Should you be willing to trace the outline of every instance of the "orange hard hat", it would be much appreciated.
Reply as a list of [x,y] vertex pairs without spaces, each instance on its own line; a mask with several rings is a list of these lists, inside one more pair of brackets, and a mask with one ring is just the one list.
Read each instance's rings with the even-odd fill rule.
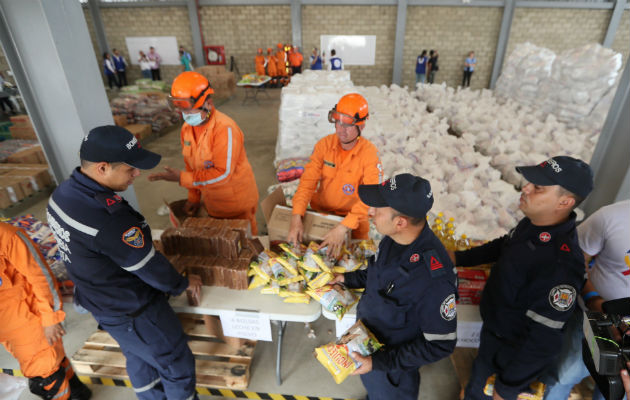
[[207,78],[197,72],[191,71],[187,71],[178,75],[173,81],[169,98],[169,102],[173,107],[183,109],[191,109],[200,108],[206,100],[207,96],[214,93]]
[[368,109],[368,104],[365,98],[361,95],[357,93],[350,93],[342,97],[333,109],[333,115],[330,116],[335,120],[337,120],[354,125],[364,125],[369,114]]
[[278,48],[282,48],[283,47],[282,43],[278,43],[277,46]]

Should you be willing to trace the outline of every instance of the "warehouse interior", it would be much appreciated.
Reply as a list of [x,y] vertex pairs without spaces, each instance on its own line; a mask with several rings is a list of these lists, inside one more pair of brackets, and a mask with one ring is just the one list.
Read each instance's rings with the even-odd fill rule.
[[[437,213],[458,202],[466,204],[454,220],[461,232],[484,241],[506,233],[518,220],[515,206],[504,202],[517,202],[513,167],[550,151],[562,151],[590,158],[596,189],[579,208],[582,219],[609,203],[630,199],[630,101],[630,3],[626,0],[577,1],[567,0],[33,0],[24,1],[0,0],[0,72],[13,87],[21,113],[27,115],[53,181],[51,185],[0,209],[0,217],[14,218],[26,215],[45,223],[48,199],[57,184],[65,180],[78,165],[81,140],[94,126],[113,125],[124,89],[110,88],[103,70],[103,53],[117,48],[128,61],[127,78],[131,86],[142,77],[136,54],[130,54],[132,39],[167,38],[191,53],[194,67],[208,66],[208,45],[224,47],[222,73],[235,76],[224,93],[218,87],[214,103],[217,109],[232,118],[244,133],[247,156],[254,172],[260,201],[280,186],[290,201],[298,182],[280,184],[277,176],[279,161],[296,157],[308,158],[314,142],[335,130],[318,112],[334,106],[329,100],[353,90],[365,94],[372,108],[364,135],[385,150],[381,155],[386,177],[401,172],[426,173],[446,180],[435,187]],[[256,398],[305,398],[366,399],[366,392],[358,376],[351,376],[338,385],[313,354],[315,348],[334,341],[338,326],[324,314],[311,322],[271,323],[272,341],[258,340],[249,364],[246,386],[199,389],[199,399]],[[539,73],[536,62],[548,61],[550,77],[552,60],[563,60],[569,72],[571,60],[584,61],[594,51],[602,62],[595,73],[615,72],[600,81],[607,86],[598,100],[589,99],[587,116],[573,125],[529,98],[524,77],[511,54],[543,54],[527,67]],[[313,47],[320,47],[325,35],[375,36],[372,61],[366,65],[347,65],[344,71],[310,74],[308,58]],[[254,72],[255,49],[274,47],[279,43],[297,45],[304,56],[302,74],[294,75],[287,88],[260,88],[247,84],[235,84]],[[131,188],[120,194],[142,213],[152,230],[165,230],[173,224],[165,204],[186,198],[187,190],[169,181],[149,182],[150,171],[143,171]],[[466,345],[455,356],[421,367],[420,399],[457,399],[475,350]],[[139,139],[143,147],[163,156],[156,170],[167,166],[184,169],[180,138],[181,121],[173,119]],[[478,191],[471,200],[453,198],[445,173],[434,172],[443,164],[452,167],[477,163],[476,182],[491,184],[479,176],[495,174],[503,179],[494,199],[483,200],[485,189],[466,186],[463,172],[457,182],[466,193]],[[91,314],[80,314],[65,296],[66,328],[63,345],[69,357],[81,350],[98,327]],[[113,377],[88,382],[94,399],[132,399],[137,397],[127,381]],[[423,49],[440,49],[440,68],[433,85],[416,85],[415,60]],[[478,61],[469,89],[460,89],[463,61],[472,49]],[[161,66],[163,87],[164,99],[174,78],[184,70],[178,61]],[[0,349],[0,365],[5,373],[19,376],[19,363],[4,349]],[[587,379],[573,391],[571,399],[590,399],[594,383]],[[261,237],[268,233],[262,206],[255,215]],[[535,130],[548,130],[555,143],[542,145]],[[563,98],[547,91],[557,110],[577,110],[561,106]],[[473,324],[481,324],[477,308],[464,309]],[[400,133],[417,124],[417,140]],[[494,119],[497,136],[482,136]],[[479,151],[484,154],[472,162],[463,155]],[[17,399],[37,399],[25,388]],[[587,66],[566,80],[579,81]],[[322,104],[307,103],[320,91]],[[450,138],[442,142],[435,140],[438,130]],[[518,142],[517,136],[531,135],[531,142]],[[503,215],[495,211],[501,203],[509,210]],[[281,356],[278,351],[279,334],[283,338]],[[11,121],[9,115],[1,115],[0,123]],[[478,210],[476,218],[464,216]],[[497,101],[502,94],[511,100]]]

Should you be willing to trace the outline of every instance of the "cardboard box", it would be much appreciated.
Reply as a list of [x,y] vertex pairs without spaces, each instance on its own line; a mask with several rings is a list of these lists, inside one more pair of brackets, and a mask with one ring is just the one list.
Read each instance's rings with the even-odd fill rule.
[[0,174],[7,177],[11,177],[22,178],[28,181],[31,188],[34,192],[44,189],[52,184],[52,179],[47,167],[39,168],[19,168],[8,170],[4,169],[0,169]]
[[31,121],[29,116],[25,114],[18,114],[20,115],[15,115],[10,117],[10,121],[15,125],[21,125],[32,126]]
[[34,128],[31,126],[14,125],[9,127],[9,130],[13,139],[32,140],[37,140],[37,137]]
[[138,140],[141,140],[147,137],[152,133],[152,129],[151,125],[147,124],[130,124],[125,126],[125,129],[129,130]]
[[42,149],[40,145],[30,147],[23,150],[17,152],[11,155],[7,158],[7,163],[16,163],[39,164],[47,164],[47,162]]
[[113,120],[114,118],[115,125],[119,126],[124,127],[128,124],[127,117],[124,115],[113,115]]
[[[261,202],[261,209],[265,218],[270,241],[285,241],[289,231],[292,214],[292,209],[286,206],[286,200],[281,188],[278,188]],[[343,217],[332,215],[328,215],[312,211],[307,211],[303,219],[304,229],[303,242],[316,241],[321,241],[327,233],[342,221]],[[346,243],[349,244],[350,236],[350,232],[347,232]]]
[[[169,219],[172,226],[176,228],[182,226],[185,219],[192,216],[186,214],[183,209],[187,199],[183,199],[167,203],[165,200],[164,202],[169,209]],[[191,217],[205,217],[209,216],[202,204],[196,213]]]
[[2,177],[0,185],[0,208],[5,208],[24,199],[25,196],[20,185],[20,179],[12,177]]

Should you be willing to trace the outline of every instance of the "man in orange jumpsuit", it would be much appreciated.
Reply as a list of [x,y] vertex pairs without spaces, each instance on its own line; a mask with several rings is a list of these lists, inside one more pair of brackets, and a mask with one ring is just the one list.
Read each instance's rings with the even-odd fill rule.
[[[267,75],[273,78],[277,77],[278,76],[277,67],[277,63],[275,55],[272,53],[272,49],[268,47],[267,52],[266,63],[267,71]],[[278,81],[275,79],[270,80],[271,85],[275,85]]]
[[378,184],[382,177],[382,168],[378,155],[378,150],[370,141],[360,136],[368,116],[368,104],[364,97],[355,93],[344,95],[329,113],[328,120],[334,124],[336,133],[322,138],[316,145],[302,176],[296,193],[293,199],[293,214],[287,241],[294,244],[302,241],[304,229],[302,219],[309,204],[316,211],[344,216],[343,221],[330,231],[325,237],[320,247],[328,246],[329,254],[338,255],[348,230],[352,230],[352,237],[356,239],[364,239],[368,237],[369,228],[368,213],[368,206],[360,201],[357,189],[359,185]]
[[189,190],[188,199],[185,206],[185,211],[190,214],[194,214],[202,201],[209,215],[217,218],[232,219],[248,219],[251,224],[252,234],[257,234],[256,213],[259,195],[253,172],[247,157],[244,146],[244,135],[236,123],[229,117],[215,109],[210,94],[214,93],[207,78],[197,72],[187,71],[177,76],[173,82],[169,102],[174,109],[181,111],[184,121],[181,131],[181,142],[186,168],[183,172],[166,166],[165,172],[149,175],[149,181],[161,180],[174,181]]
[[301,71],[303,60],[303,56],[299,51],[298,46],[293,46],[292,50],[289,54],[289,60],[293,75],[300,73],[301,73]]
[[287,65],[286,66],[287,61],[287,57],[284,47],[281,43],[277,43],[277,50],[275,56],[276,62],[277,76],[283,77],[278,80],[284,87],[289,81],[285,78],[288,76]]
[[57,289],[57,283],[49,267],[29,237],[23,230],[5,223],[0,224],[0,341],[9,352],[18,360],[23,375],[28,378],[30,391],[44,399],[90,399],[91,392],[75,375],[65,354],[61,337],[66,333],[61,324],[65,317],[62,307],[62,301]]
[[255,58],[255,64],[256,74],[260,76],[266,75],[265,74],[265,62],[266,64],[265,58],[263,54],[262,48],[258,48],[256,57]]

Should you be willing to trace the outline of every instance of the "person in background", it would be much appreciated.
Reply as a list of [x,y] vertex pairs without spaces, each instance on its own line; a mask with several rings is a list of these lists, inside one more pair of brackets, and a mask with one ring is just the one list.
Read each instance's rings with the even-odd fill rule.
[[322,58],[321,57],[318,52],[318,48],[313,48],[313,51],[311,56],[310,57],[310,68],[313,70],[322,70],[323,66]]
[[143,78],[147,79],[151,79],[151,64],[145,53],[143,51],[139,51],[139,56],[138,61],[141,71]]
[[415,71],[416,75],[416,85],[421,82],[422,84],[426,83],[426,75],[427,63],[428,59],[426,50],[422,50],[422,52],[417,58]]
[[161,80],[160,71],[161,58],[159,54],[154,50],[156,49],[152,46],[151,45],[149,53],[147,57],[149,59],[151,68],[152,80],[156,81],[157,80]]
[[276,67],[278,82],[281,86],[285,86],[288,82],[287,59],[287,55],[285,51],[282,43],[277,43],[277,49],[275,55]]
[[114,85],[120,88],[120,85],[116,77],[116,69],[109,53],[104,51],[103,56],[103,63],[105,76],[107,77],[109,88],[112,89]]
[[263,52],[262,48],[258,48],[257,50],[257,54],[255,57],[255,66],[256,74],[259,76],[264,76],[265,74],[265,65],[266,61]]
[[28,378],[30,392],[44,399],[68,400],[88,400],[91,396],[91,391],[77,378],[65,354],[62,340],[65,330],[62,324],[65,318],[62,300],[58,290],[58,284],[47,263],[24,230],[0,221],[0,305],[0,341],[9,352],[18,360],[22,374]]
[[[5,81],[4,76],[0,71],[0,109],[6,114],[17,114],[14,106],[10,100],[10,95],[5,89]],[[5,111],[5,106],[8,106],[9,111]]]
[[464,69],[464,73],[462,83],[462,87],[470,87],[470,80],[475,69],[477,61],[473,51],[471,51],[465,61]]
[[181,112],[184,122],[181,131],[182,152],[186,166],[184,171],[166,167],[164,172],[151,174],[148,179],[152,181],[161,180],[175,182],[188,190],[188,200],[183,209],[190,215],[194,215],[202,202],[209,215],[216,218],[229,219],[245,219],[250,221],[252,235],[257,235],[256,213],[258,202],[258,191],[254,175],[245,150],[243,132],[231,118],[217,110],[210,95],[214,93],[209,81],[202,74],[192,71],[179,74],[173,82],[168,100],[170,107]]
[[328,70],[334,71],[337,70],[343,70],[344,68],[343,62],[342,59],[336,56],[336,51],[332,48],[331,53],[330,63],[328,66]]
[[345,217],[340,223],[326,234],[320,248],[327,247],[330,255],[337,256],[345,241],[347,232],[352,230],[352,239],[367,239],[369,230],[368,207],[360,201],[357,191],[359,184],[378,184],[382,176],[382,166],[379,159],[377,148],[368,140],[360,136],[369,114],[367,101],[360,94],[350,93],[342,97],[329,113],[328,120],[335,126],[335,133],[327,136],[318,141],[300,179],[299,185],[293,199],[292,217],[287,241],[294,244],[301,243],[303,239],[304,227],[302,219],[309,204],[315,211],[334,214]]
[[276,58],[272,51],[272,48],[267,48],[267,56],[265,60],[266,64],[267,71],[267,75],[272,78],[269,83],[269,87],[276,87],[278,82],[278,78],[277,65]]
[[464,267],[493,263],[492,270],[483,291],[480,308],[483,323],[478,354],[474,361],[469,382],[465,390],[465,400],[489,399],[484,390],[490,377],[495,375],[493,400],[515,400],[520,393],[528,391],[531,383],[541,378],[560,353],[565,325],[574,311],[577,297],[584,284],[584,259],[579,247],[574,210],[593,189],[593,175],[590,167],[582,161],[568,156],[556,156],[534,166],[522,166],[515,168],[528,182],[523,186],[519,206],[525,217],[506,235],[481,246],[465,251],[449,252],[456,265]]
[[190,53],[185,50],[184,46],[179,46],[179,50],[183,52],[183,54],[188,60],[191,64],[192,66],[192,57]]
[[357,316],[384,346],[370,356],[364,357],[357,353],[351,354],[361,366],[352,374],[360,375],[370,400],[418,400],[420,381],[419,368],[447,357],[454,351],[457,337],[457,312],[456,308],[457,280],[454,267],[445,249],[426,222],[426,216],[434,201],[430,183],[423,178],[409,174],[399,174],[381,184],[361,185],[358,189],[360,200],[370,207],[368,213],[377,231],[383,235],[376,257],[370,257],[367,269],[343,274],[336,274],[331,283],[341,282],[350,288],[366,288],[357,306]]
[[127,84],[126,71],[127,63],[124,57],[119,53],[117,49],[113,49],[113,56],[112,56],[114,64],[116,71],[117,78],[120,86],[126,86]]
[[[603,312],[602,303],[630,296],[630,199],[602,207],[577,226],[579,244],[587,260],[592,258],[594,264],[588,273],[588,278],[582,292],[582,297],[586,306],[592,311]],[[568,322],[559,358],[550,372],[550,376],[546,379],[547,387],[544,400],[567,400],[573,387],[590,374],[582,358],[583,322],[583,311],[577,308]],[[603,395],[596,386],[592,400],[604,400]]]
[[292,75],[296,74],[301,73],[303,60],[303,56],[299,51],[299,50],[298,46],[293,46],[292,50],[289,55],[289,60],[292,71]]
[[428,70],[428,82],[433,85],[434,81],[435,73],[439,71],[439,65],[438,60],[439,56],[437,50],[430,50],[429,54],[429,58],[427,66]]
[[192,67],[190,59],[186,56],[183,50],[181,50],[179,51],[180,61],[181,65],[182,64],[184,72],[185,71],[192,71],[193,68]]

